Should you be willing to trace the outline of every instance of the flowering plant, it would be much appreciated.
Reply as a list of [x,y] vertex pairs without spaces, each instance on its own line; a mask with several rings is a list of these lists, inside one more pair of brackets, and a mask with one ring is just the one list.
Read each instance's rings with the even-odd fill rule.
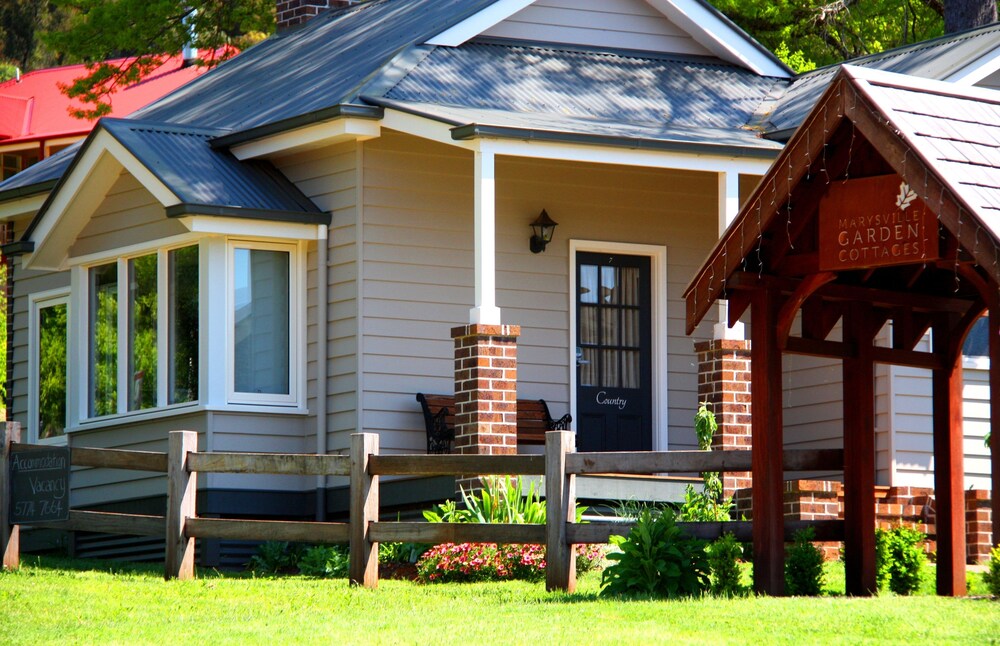
[[500,545],[489,543],[465,543],[459,544],[447,543],[435,546],[425,553],[417,565],[420,580],[426,582],[470,582],[488,580],[522,579],[534,581],[543,577],[545,570],[545,549],[538,545]]

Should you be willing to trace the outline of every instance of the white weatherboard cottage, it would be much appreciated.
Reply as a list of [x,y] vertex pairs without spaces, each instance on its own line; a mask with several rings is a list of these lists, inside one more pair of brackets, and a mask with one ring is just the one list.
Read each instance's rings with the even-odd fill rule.
[[[697,361],[684,327],[683,291],[700,263],[829,80],[828,69],[794,80],[790,70],[701,0],[376,0],[328,13],[277,35],[126,120],[102,120],[87,141],[0,184],[0,214],[14,229],[11,411],[32,440],[87,446],[164,450],[168,430],[196,429],[201,450],[335,452],[347,449],[351,432],[378,432],[383,451],[423,452],[426,432],[415,394],[454,392],[453,327],[472,323],[519,325],[517,397],[546,400],[555,417],[571,412],[581,449],[694,449],[691,419],[697,403]],[[309,478],[210,475],[200,483],[199,513],[307,516],[344,509],[340,483]],[[1000,30],[985,29],[859,63],[964,83],[992,84],[999,66]],[[893,373],[880,380],[884,456],[878,478],[885,484],[921,479],[925,429],[903,419],[905,395],[919,401],[922,378]],[[787,385],[787,435],[817,446],[837,442],[840,420],[820,404],[840,395],[839,376],[818,365],[805,365]],[[81,470],[73,473],[73,506],[155,508],[162,505],[164,478]],[[386,502],[403,505],[451,493],[451,482],[427,481],[422,487],[384,484]],[[559,224],[543,253],[531,253],[529,225],[543,209]],[[981,431],[967,426],[970,483],[983,482]],[[743,333],[711,322],[696,330],[695,340]]]

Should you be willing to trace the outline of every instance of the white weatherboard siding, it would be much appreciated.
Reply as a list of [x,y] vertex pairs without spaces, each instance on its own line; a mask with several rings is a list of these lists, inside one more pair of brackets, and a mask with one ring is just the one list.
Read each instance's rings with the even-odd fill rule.
[[560,43],[617,49],[641,50],[696,55],[711,55],[710,51],[698,43],[688,34],[643,0],[539,0],[483,32],[483,36],[542,42]]
[[[694,447],[692,420],[696,405],[696,359],[693,352],[694,339],[709,337],[712,323],[708,321],[694,338],[684,336],[683,290],[716,236],[717,204],[715,174],[497,157],[497,298],[504,323],[522,326],[518,347],[518,397],[546,399],[556,417],[569,410],[569,239],[663,245],[667,247],[668,349],[667,383],[671,448]],[[382,138],[364,143],[364,337],[363,341],[364,431],[381,433],[381,446],[390,451],[420,451],[426,445],[416,392],[453,393],[453,346],[449,329],[466,321],[473,297],[472,154],[383,130]],[[558,223],[553,243],[540,255],[528,250],[529,224],[544,207]]]
[[131,175],[123,171],[78,237],[70,248],[69,257],[85,256],[148,242],[155,246],[157,240],[175,235],[187,233],[187,229],[177,220],[166,218],[162,205]]
[[349,448],[349,435],[357,430],[357,243],[357,161],[360,149],[355,143],[350,142],[274,160],[275,165],[322,210],[331,212],[332,218],[328,238],[328,309],[325,330],[328,345],[327,382],[324,389],[316,383],[317,365],[316,285],[317,269],[315,246],[311,245],[307,263],[308,279],[307,387],[310,415],[304,429],[307,451],[315,451],[315,426],[316,394],[325,390],[327,401],[327,450],[333,452]]

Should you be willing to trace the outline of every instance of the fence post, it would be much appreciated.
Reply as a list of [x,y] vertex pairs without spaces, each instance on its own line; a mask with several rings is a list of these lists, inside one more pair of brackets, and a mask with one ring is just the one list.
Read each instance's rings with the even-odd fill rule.
[[575,476],[566,473],[566,454],[575,451],[575,434],[567,431],[551,431],[546,433],[545,458],[546,519],[546,587],[548,591],[560,590],[571,592],[575,591],[576,579],[575,546],[567,542],[567,525],[575,521],[576,510]]
[[370,524],[377,521],[379,512],[379,484],[378,477],[369,474],[369,456],[378,454],[379,446],[378,435],[367,433],[351,435],[350,525],[350,543],[349,576],[351,585],[361,585],[367,588],[376,588],[378,584],[378,546],[370,540]]
[[187,458],[189,453],[197,451],[198,434],[193,431],[171,431],[169,435],[168,458],[168,493],[166,525],[165,579],[177,578],[183,580],[194,578],[195,538],[186,536],[186,520],[196,515],[196,490],[197,474],[189,472]]
[[20,424],[16,422],[6,422],[0,431],[0,553],[2,553],[2,568],[8,570],[19,568],[20,526],[10,524],[11,509],[10,452],[11,444],[20,442],[21,436]]

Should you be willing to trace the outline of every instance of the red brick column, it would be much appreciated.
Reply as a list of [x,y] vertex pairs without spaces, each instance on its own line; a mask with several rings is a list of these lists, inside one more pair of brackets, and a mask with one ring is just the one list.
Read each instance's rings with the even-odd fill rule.
[[516,342],[520,332],[519,326],[472,324],[451,329],[455,343],[455,376],[456,428],[455,449],[456,453],[485,455],[512,454],[517,453],[516,422],[517,413],[516,396],[517,371]]
[[982,489],[975,489],[965,491],[966,513],[966,528],[967,562],[973,564],[981,563],[988,560],[990,551],[993,545],[1000,542],[1000,538],[992,538],[992,514],[990,492]]
[[[715,414],[719,427],[713,441],[713,447],[725,450],[748,450],[751,445],[750,341],[718,339],[694,344],[698,358],[698,396],[700,402],[708,402],[710,410]],[[723,476],[723,489],[726,496],[734,495],[737,490],[751,487],[751,472],[725,472]]]

